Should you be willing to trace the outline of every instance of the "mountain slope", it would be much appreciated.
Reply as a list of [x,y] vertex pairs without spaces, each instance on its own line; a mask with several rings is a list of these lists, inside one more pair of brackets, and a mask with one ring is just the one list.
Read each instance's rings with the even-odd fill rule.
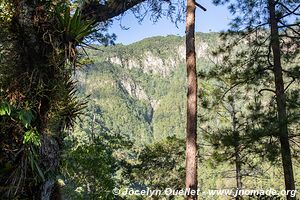
[[[108,47],[100,47],[100,50],[88,50],[89,59],[93,62],[88,67],[80,71],[78,76],[80,83],[80,87],[85,95],[89,95],[93,102],[90,106],[87,115],[95,115],[95,122],[99,122],[98,125],[105,129],[113,132],[127,135],[139,143],[149,142],[170,136],[175,135],[182,137],[185,131],[186,75],[184,63],[185,59],[184,37],[174,36],[168,36],[166,37],[157,37],[149,38],[127,46],[119,45]],[[211,49],[216,44],[217,38],[217,33],[205,34],[201,33],[201,41],[200,34],[197,34],[196,43],[199,70],[204,69],[211,65],[208,54]]]

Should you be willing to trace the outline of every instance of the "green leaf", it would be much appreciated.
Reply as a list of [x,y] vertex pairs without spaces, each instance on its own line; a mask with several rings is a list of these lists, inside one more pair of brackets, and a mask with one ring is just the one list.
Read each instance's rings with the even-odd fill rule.
[[28,153],[28,157],[30,165],[31,168],[35,175],[36,173],[42,180],[43,182],[45,179],[44,174],[40,167],[38,163],[39,157],[34,148],[35,147],[30,147]]
[[36,168],[39,175],[42,179],[44,182],[45,180],[45,178],[43,173],[40,167],[36,161],[34,159],[34,163],[35,167]]
[[35,129],[30,129],[29,131],[25,132],[23,139],[23,144],[33,144],[35,146],[41,146],[41,143],[40,136],[37,130]]
[[11,112],[11,108],[9,103],[5,102],[2,102],[0,105],[0,116],[2,116],[6,115],[10,116]]
[[27,110],[23,109],[19,112],[18,117],[19,119],[23,124],[26,128],[29,128],[29,126],[33,120],[34,119],[34,115],[32,111],[31,110]]

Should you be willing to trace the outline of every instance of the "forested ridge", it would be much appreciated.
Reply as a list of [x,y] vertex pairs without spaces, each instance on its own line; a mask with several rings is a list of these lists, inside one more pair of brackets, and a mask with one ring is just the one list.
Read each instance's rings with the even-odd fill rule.
[[[165,37],[159,37],[149,38],[127,46],[121,45],[102,48],[98,51],[94,50],[88,52],[90,65],[78,71],[79,86],[82,93],[92,100],[93,104],[89,113],[96,113],[99,119],[104,119],[103,125],[113,132],[122,133],[129,136],[139,144],[143,144],[159,140],[166,137],[175,135],[183,138],[186,123],[185,114],[185,105],[184,101],[186,92],[185,86],[184,55],[184,38],[177,36],[169,36]],[[198,68],[205,71],[214,65],[210,60],[212,48],[217,44],[218,34],[214,33],[208,34],[197,34],[197,38],[202,38],[198,41],[197,50],[199,58],[203,58],[199,64]]]
[[[185,199],[189,200],[204,199],[282,199],[295,200],[299,186],[299,150],[300,145],[299,130],[299,87],[300,71],[299,32],[300,28],[299,17],[300,3],[296,0],[281,1],[213,0],[214,5],[227,4],[233,18],[230,29],[221,33],[195,33],[195,8],[207,11],[204,7],[193,0],[182,1],[136,0],[83,1],[45,0],[2,0],[0,7],[0,199],[155,199]],[[141,22],[147,14],[154,23],[164,16],[175,24],[183,21],[186,15],[186,36],[156,36],[128,45],[114,44],[116,35],[107,33],[114,17],[121,16],[129,11]]]
[[[186,89],[185,85],[184,56],[184,37],[172,36],[148,38],[130,45],[124,45],[118,44],[112,47],[99,47],[101,50],[88,50],[88,66],[79,70],[75,78],[79,80],[79,95],[87,98],[89,103],[74,131],[75,140],[83,146],[90,144],[94,137],[105,137],[105,135],[119,135],[130,141],[137,157],[132,160],[126,160],[132,164],[133,169],[142,174],[137,175],[132,171],[132,175],[140,176],[144,173],[143,178],[135,177],[129,185],[142,180],[149,187],[154,189],[172,186],[183,187],[183,182],[176,182],[177,178],[183,177],[183,161],[184,149],[180,144],[184,139],[186,119],[184,114]],[[200,84],[202,89],[198,92],[201,97],[200,112],[198,118],[202,125],[197,128],[201,134],[199,140],[200,163],[199,178],[200,188],[204,191],[210,189],[236,188],[234,153],[233,139],[230,132],[232,121],[230,107],[234,104],[239,124],[255,122],[256,118],[273,107],[268,103],[268,97],[262,97],[259,93],[259,84],[254,85],[255,89],[248,86],[236,88],[234,94],[228,91],[228,83],[224,83],[220,74],[220,79],[205,78]],[[278,144],[272,141],[271,133],[262,134],[262,132],[250,131],[246,133],[242,131],[245,142],[243,151],[241,155],[243,162],[241,172],[243,188],[252,189],[258,188],[263,189],[275,188],[279,191],[283,189],[282,171],[278,149]],[[221,41],[219,33],[196,33],[196,41],[197,58],[201,58],[197,64],[200,78],[205,74],[208,78],[210,73],[216,73],[218,58],[214,58],[214,52]],[[300,174],[297,154],[298,148],[296,142],[292,145],[295,150],[295,178]],[[164,180],[164,174],[170,175],[177,169],[175,180]],[[159,163],[173,158],[174,165]],[[144,172],[137,168],[142,162],[147,167]],[[223,198],[214,196],[201,196],[202,199],[210,199]],[[267,120],[262,128],[270,131]],[[147,176],[158,176],[147,182]],[[145,157],[138,157],[139,152],[146,153]],[[121,189],[126,186],[118,185]],[[206,171],[201,174],[201,169]],[[222,99],[223,94],[227,97]],[[259,101],[259,105],[254,101]],[[251,197],[255,199],[260,197]]]

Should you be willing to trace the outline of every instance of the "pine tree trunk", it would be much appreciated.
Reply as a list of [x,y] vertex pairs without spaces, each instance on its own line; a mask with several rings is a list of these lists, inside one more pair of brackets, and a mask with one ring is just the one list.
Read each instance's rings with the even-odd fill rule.
[[[242,189],[242,185],[241,178],[242,180],[241,171],[241,164],[240,160],[239,151],[237,150],[235,150],[235,155],[236,153],[235,157],[236,161],[235,159],[236,171],[236,178],[237,190],[241,190]],[[241,198],[238,194],[235,198],[236,200],[240,200]]]
[[[189,192],[189,190],[197,190],[197,137],[197,79],[196,66],[195,43],[195,12],[196,6],[194,0],[187,0],[186,30],[186,63],[188,84],[187,103],[187,119],[186,142],[186,188]],[[188,193],[187,198],[189,200],[193,200],[197,199],[197,194]]]
[[[270,18],[271,38],[271,47],[273,54],[273,66],[275,81],[277,109],[278,117],[279,132],[279,136],[281,147],[281,152],[283,169],[284,173],[285,187],[286,190],[295,190],[295,185],[293,172],[292,159],[289,141],[289,138],[287,122],[286,99],[285,95],[283,77],[281,62],[281,56],[280,43],[278,29],[277,21],[276,17],[275,2],[274,0],[268,0],[268,6]],[[296,199],[296,197],[287,196],[287,200]]]
[[[237,120],[236,116],[235,99],[235,91],[231,91],[232,97],[233,99],[231,103],[230,102],[231,108],[231,114],[230,112],[231,117],[232,127],[234,142],[234,151],[235,160],[236,182],[237,190],[243,189],[242,188],[242,182],[241,167],[240,148],[240,135],[237,129]],[[236,196],[235,199],[237,200],[241,199],[240,196]]]

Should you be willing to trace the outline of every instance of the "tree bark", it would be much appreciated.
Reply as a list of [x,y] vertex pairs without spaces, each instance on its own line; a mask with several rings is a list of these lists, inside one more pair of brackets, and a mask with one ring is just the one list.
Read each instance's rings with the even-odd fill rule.
[[[231,110],[230,114],[231,116],[232,129],[234,141],[234,154],[235,158],[236,182],[237,190],[243,189],[242,188],[242,182],[241,167],[240,148],[240,135],[237,128],[237,119],[236,114],[235,100],[236,96],[235,95],[235,91],[232,91],[232,97],[233,99],[231,103],[230,102]],[[238,195],[234,198],[237,200],[241,199],[242,198]]]
[[85,1],[83,5],[82,6],[82,12],[86,19],[91,19],[95,21],[95,23],[99,22],[103,22],[106,21],[126,12],[126,11],[143,2],[147,0],[119,0],[114,0],[112,1],[108,1],[104,3],[106,4],[100,4],[99,2],[95,1]]
[[[35,71],[41,83],[42,81],[44,85],[43,91],[48,91],[40,94],[39,95],[43,97],[33,97],[39,102],[39,106],[34,109],[37,111],[37,117],[35,125],[40,135],[42,144],[40,148],[39,157],[39,164],[42,170],[50,172],[55,172],[59,164],[60,147],[57,141],[53,135],[49,133],[49,118],[48,114],[51,108],[51,99],[54,95],[52,91],[54,91],[51,81],[56,80],[54,68],[48,60],[53,50],[52,46],[47,43],[43,40],[43,28],[38,29],[38,23],[45,24],[43,21],[43,13],[39,13],[38,9],[40,5],[42,9],[44,5],[37,2],[33,2],[22,0],[20,1],[13,1],[13,6],[15,7],[16,11],[13,17],[11,28],[11,32],[13,32],[17,35],[16,42],[18,45],[18,50],[16,53],[19,57],[20,61],[16,67],[21,68],[20,73],[31,74]],[[28,178],[23,187],[28,188],[24,193],[34,199],[43,199],[47,200],[50,198],[55,181],[46,176],[45,180],[40,187],[40,192],[32,189],[32,180]],[[38,83],[35,79],[32,84],[32,88],[37,87]],[[24,86],[20,85],[18,86],[21,88]]]
[[[273,68],[275,80],[276,96],[277,107],[278,119],[279,137],[281,146],[281,152],[283,169],[284,173],[285,187],[286,190],[295,190],[295,185],[293,172],[292,159],[290,147],[287,120],[286,99],[285,95],[283,78],[281,60],[280,40],[279,39],[278,27],[275,8],[276,4],[274,0],[268,0],[269,18],[270,27],[271,31],[271,47],[273,54]],[[287,195],[288,200],[296,199],[296,197],[292,197]]]
[[[195,14],[196,6],[194,0],[187,0],[186,28],[186,63],[188,84],[187,101],[187,118],[186,141],[186,187],[187,191],[193,190],[197,191],[197,129],[197,81],[196,64],[195,41]],[[197,199],[197,194],[192,194],[191,192],[187,194],[187,200],[193,200]]]
[[[235,159],[236,173],[236,178],[237,190],[241,190],[242,188],[242,182],[241,167],[241,163],[240,159],[239,150],[237,146],[235,149],[235,157],[236,161]],[[236,200],[240,200],[241,198],[238,194],[235,198]]]

